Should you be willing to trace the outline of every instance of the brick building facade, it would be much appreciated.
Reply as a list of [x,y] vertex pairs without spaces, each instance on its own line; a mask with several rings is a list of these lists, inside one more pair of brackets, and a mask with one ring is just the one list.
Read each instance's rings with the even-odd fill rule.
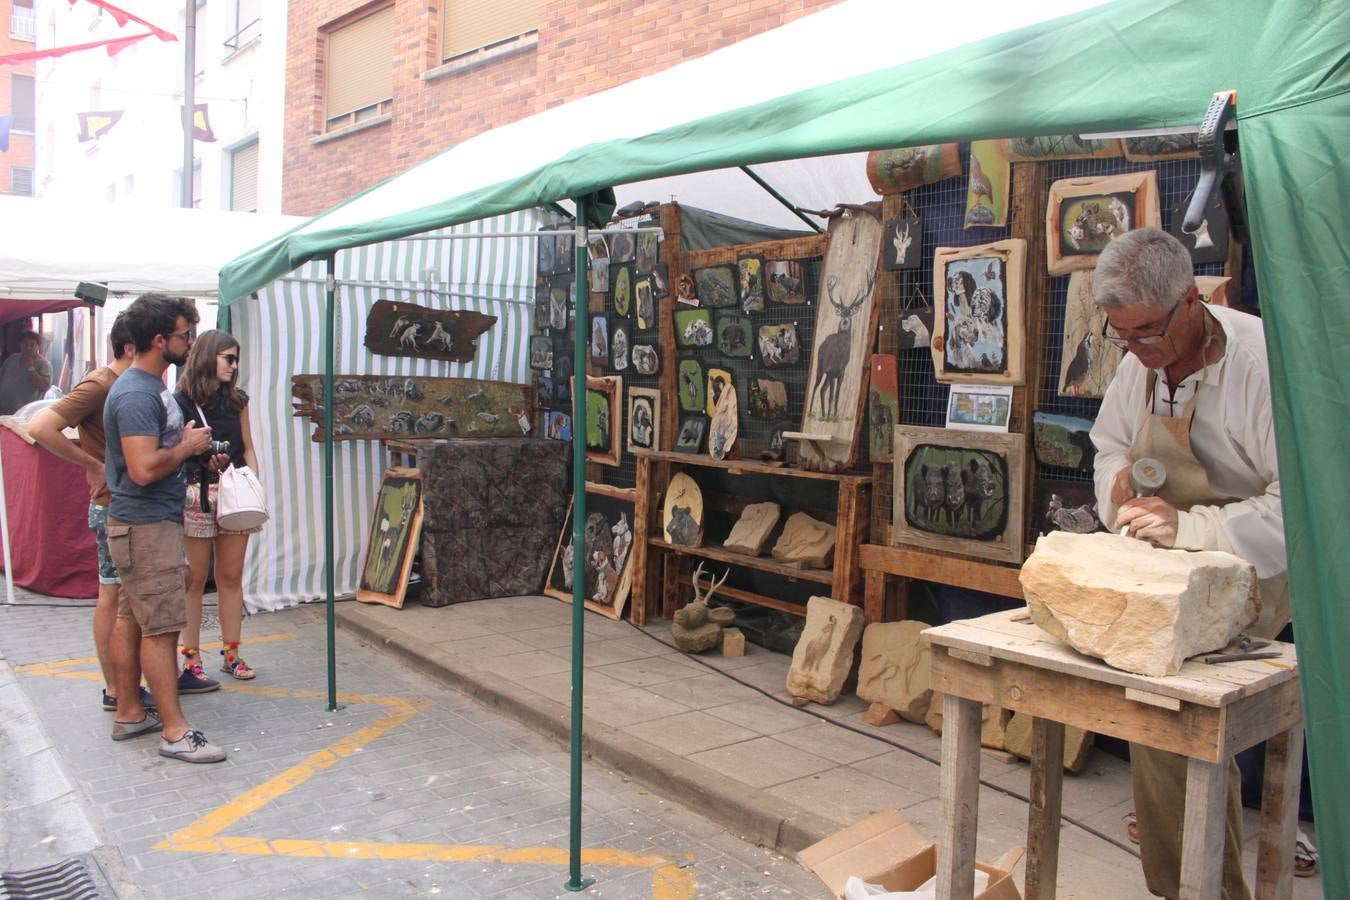
[[[0,66],[0,116],[13,115],[8,141],[8,149],[0,152],[0,193],[30,195],[34,194],[35,112],[36,95],[35,64],[30,61],[14,65]],[[35,20],[33,0],[0,0],[0,56],[29,52],[35,50]]]
[[[465,51],[443,31],[455,8],[466,9],[469,18],[503,0],[376,0],[292,0],[288,11],[283,212],[310,216],[471,136],[572,100],[656,72],[835,4],[839,0],[537,0],[516,0],[533,26],[506,39]],[[330,53],[344,64],[357,57],[347,44],[334,44],[334,34],[349,33],[378,19],[381,32],[392,30],[392,71],[351,79],[336,89],[345,93],[391,75],[390,80],[359,113],[334,117],[354,100],[334,108],[329,92],[338,79],[330,70]],[[385,59],[390,35],[382,33],[366,56]],[[784,60],[785,64],[812,65],[812,60]]]

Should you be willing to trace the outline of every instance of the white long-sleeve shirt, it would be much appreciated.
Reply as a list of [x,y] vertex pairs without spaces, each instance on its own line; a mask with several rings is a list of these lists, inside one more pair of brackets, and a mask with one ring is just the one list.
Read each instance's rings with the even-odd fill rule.
[[[1215,494],[1241,499],[1223,506],[1203,506],[1180,512],[1175,547],[1192,550],[1225,550],[1251,562],[1262,579],[1286,572],[1287,564],[1267,356],[1261,320],[1253,316],[1226,308],[1205,305],[1227,337],[1223,358],[1183,380],[1175,395],[1175,414],[1166,402],[1169,396],[1160,376],[1154,395],[1154,412],[1160,415],[1180,415],[1192,394],[1199,392],[1190,434],[1192,451],[1205,469]],[[1114,522],[1118,510],[1109,499],[1115,475],[1128,464],[1127,453],[1142,423],[1148,371],[1133,354],[1125,354],[1107,391],[1091,434],[1096,449],[1094,480],[1101,521],[1109,525]]]

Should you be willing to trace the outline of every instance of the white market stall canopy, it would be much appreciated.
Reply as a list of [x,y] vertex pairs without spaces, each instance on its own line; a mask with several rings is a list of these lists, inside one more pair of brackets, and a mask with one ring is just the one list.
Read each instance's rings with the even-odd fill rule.
[[45,304],[73,300],[76,285],[81,282],[105,283],[112,294],[132,296],[154,290],[198,297],[214,297],[222,264],[305,220],[296,217],[174,208],[144,208],[124,204],[74,203],[29,197],[0,196],[0,221],[4,221],[4,240],[0,244],[0,301],[38,301]]

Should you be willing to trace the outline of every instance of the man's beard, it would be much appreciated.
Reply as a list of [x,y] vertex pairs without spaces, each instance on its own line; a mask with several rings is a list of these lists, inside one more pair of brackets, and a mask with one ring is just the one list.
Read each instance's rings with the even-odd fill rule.
[[183,352],[181,355],[176,355],[166,348],[163,352],[164,357],[167,362],[173,365],[180,366],[185,365],[188,357],[188,351]]

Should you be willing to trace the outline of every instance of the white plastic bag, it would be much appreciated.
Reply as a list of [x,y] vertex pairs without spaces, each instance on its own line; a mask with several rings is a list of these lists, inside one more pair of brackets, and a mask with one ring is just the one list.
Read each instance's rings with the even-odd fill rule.
[[[868,883],[856,876],[851,876],[846,882],[844,888],[845,900],[933,900],[936,896],[936,875],[929,879],[913,891],[890,892],[882,886]],[[989,876],[986,872],[976,869],[975,873],[974,894],[978,895],[987,889]]]

